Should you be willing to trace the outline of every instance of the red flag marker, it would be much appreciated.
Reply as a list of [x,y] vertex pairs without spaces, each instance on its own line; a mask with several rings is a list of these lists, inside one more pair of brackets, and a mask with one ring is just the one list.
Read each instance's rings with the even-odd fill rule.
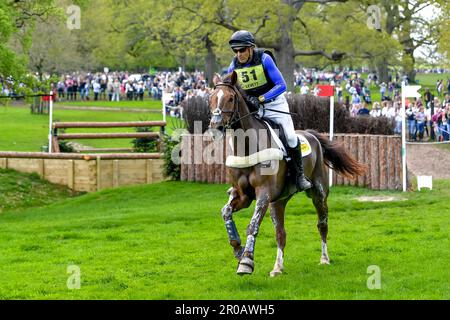
[[[317,87],[318,91],[317,96],[322,97],[330,97],[330,131],[329,140],[333,142],[334,124],[334,86],[332,85],[317,85]],[[333,184],[333,171],[330,167],[329,172],[329,186],[330,188]]]
[[319,93],[318,91],[318,96],[323,97],[329,97],[334,96],[334,86],[330,85],[318,85]]

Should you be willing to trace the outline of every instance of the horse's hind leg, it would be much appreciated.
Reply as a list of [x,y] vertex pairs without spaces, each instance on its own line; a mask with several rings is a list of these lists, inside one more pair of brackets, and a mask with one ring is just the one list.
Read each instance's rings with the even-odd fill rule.
[[311,191],[309,195],[311,196],[318,215],[318,222],[317,227],[321,236],[322,246],[322,252],[320,260],[320,264],[330,264],[330,260],[328,255],[327,246],[328,222],[328,208],[327,204],[328,190],[327,186],[323,186],[322,183],[315,182]]
[[270,272],[270,276],[273,277],[282,274],[284,266],[283,267],[284,250],[286,242],[286,234],[284,224],[285,207],[288,200],[284,199],[270,204],[270,212],[271,218],[275,228],[277,245],[277,255],[273,270]]
[[241,259],[243,249],[241,246],[241,242],[238,231],[232,217],[233,212],[240,210],[240,209],[248,207],[251,203],[251,199],[245,195],[240,196],[238,192],[235,188],[231,188],[228,190],[229,196],[229,200],[226,205],[222,209],[222,216],[225,222],[225,225],[229,239],[230,244],[233,248],[235,257],[239,260]]

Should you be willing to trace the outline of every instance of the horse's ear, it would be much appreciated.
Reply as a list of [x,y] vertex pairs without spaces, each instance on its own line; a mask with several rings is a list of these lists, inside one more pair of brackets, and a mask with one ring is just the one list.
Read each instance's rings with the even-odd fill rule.
[[231,78],[230,78],[232,86],[233,84],[234,86],[237,82],[237,74],[234,70],[231,74]]
[[213,84],[216,85],[221,82],[222,82],[222,80],[221,76],[217,73],[215,73],[213,79]]

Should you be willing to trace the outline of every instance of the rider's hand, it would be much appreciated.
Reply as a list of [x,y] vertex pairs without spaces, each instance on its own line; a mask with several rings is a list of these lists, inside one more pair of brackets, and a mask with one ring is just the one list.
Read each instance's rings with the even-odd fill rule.
[[251,104],[254,108],[259,109],[260,105],[260,102],[258,98],[257,97],[249,96],[247,99],[250,105]]

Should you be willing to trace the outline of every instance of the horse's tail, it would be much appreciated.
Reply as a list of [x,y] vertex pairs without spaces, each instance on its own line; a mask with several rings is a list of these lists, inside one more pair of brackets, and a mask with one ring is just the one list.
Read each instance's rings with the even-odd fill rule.
[[322,146],[325,165],[340,173],[350,179],[354,179],[358,177],[357,176],[365,174],[368,168],[365,164],[359,162],[355,159],[344,149],[342,145],[334,141],[329,142],[328,138],[313,130],[305,130],[309,133],[316,137]]

